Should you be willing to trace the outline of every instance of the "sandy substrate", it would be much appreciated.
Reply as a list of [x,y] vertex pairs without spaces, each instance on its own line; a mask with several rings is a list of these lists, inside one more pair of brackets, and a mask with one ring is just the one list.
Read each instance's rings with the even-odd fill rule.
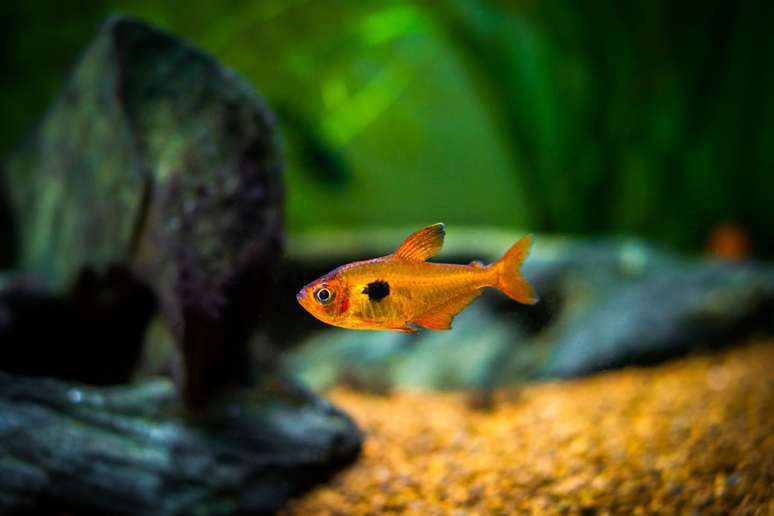
[[368,435],[363,456],[353,467],[288,507],[286,514],[440,514],[603,513],[774,514],[774,342],[759,342],[715,355],[698,356],[651,368],[633,368],[575,381],[543,384],[491,395],[401,392],[385,397],[340,390],[329,393],[331,400],[353,416]]

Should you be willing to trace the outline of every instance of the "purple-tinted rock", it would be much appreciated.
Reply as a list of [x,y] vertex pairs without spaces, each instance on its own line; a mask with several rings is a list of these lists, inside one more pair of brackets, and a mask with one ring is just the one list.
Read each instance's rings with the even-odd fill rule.
[[116,18],[107,22],[78,64],[62,92],[25,146],[9,158],[2,177],[19,232],[17,269],[35,275],[56,292],[71,289],[85,269],[99,278],[111,267],[125,267],[157,295],[165,319],[184,351],[185,392],[189,400],[203,399],[220,387],[249,384],[252,378],[246,342],[271,294],[272,273],[283,246],[283,210],[282,161],[271,111],[247,83],[208,56],[169,35],[132,19]]

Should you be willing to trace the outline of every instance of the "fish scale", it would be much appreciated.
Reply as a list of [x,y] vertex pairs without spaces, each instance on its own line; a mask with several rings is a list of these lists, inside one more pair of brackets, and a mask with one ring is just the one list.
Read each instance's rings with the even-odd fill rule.
[[[447,298],[457,296],[460,292],[483,287],[490,282],[491,271],[472,272],[459,269],[455,266],[428,263],[416,264],[386,263],[382,267],[370,266],[364,270],[352,269],[343,274],[342,281],[355,285],[350,290],[353,295],[361,294],[363,305],[376,308],[389,304],[395,309],[401,308],[403,304],[408,305],[408,311],[403,315],[422,313]],[[361,293],[361,286],[387,277],[387,281],[394,293],[409,292],[410,296],[400,295],[374,303],[368,301],[368,296]],[[412,301],[412,303],[386,303],[397,299]]]

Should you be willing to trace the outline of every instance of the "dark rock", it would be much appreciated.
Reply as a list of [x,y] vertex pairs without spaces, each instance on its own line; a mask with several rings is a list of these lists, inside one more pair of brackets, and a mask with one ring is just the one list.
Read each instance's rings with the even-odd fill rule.
[[10,207],[2,186],[1,177],[0,178],[0,270],[8,268],[12,265],[15,252],[14,245],[16,239],[14,225],[11,214]]
[[[17,229],[15,272],[0,284],[0,368],[27,376],[0,375],[0,513],[153,514],[227,514],[273,512],[289,497],[322,480],[358,456],[362,438],[351,420],[322,400],[278,378],[268,362],[257,368],[248,343],[255,330],[269,327],[268,306],[274,297],[273,278],[283,245],[281,156],[271,113],[249,85],[205,55],[177,39],[133,19],[115,18],[105,24],[28,143],[7,161],[1,179]],[[138,362],[143,336],[158,307],[181,356],[184,406],[169,381],[108,388],[87,387],[82,384],[124,383]],[[72,383],[28,376],[54,376],[80,382]]]
[[583,375],[604,369],[634,364],[646,364],[682,354],[697,348],[710,348],[738,341],[755,332],[774,333],[774,269],[754,264],[704,263],[681,263],[667,269],[652,272],[642,279],[620,285],[603,297],[596,299],[568,321],[553,344],[550,358],[539,373],[546,377],[570,377]]
[[349,418],[319,398],[280,383],[263,385],[251,399],[231,400],[211,409],[204,419],[208,423],[191,427],[181,415],[174,415],[175,397],[173,385],[167,380],[149,381],[138,385],[107,388],[95,388],[47,379],[33,379],[0,374],[0,513],[48,513],[153,515],[222,514],[261,514],[276,511],[290,497],[354,460],[359,452],[362,437]]
[[6,372],[34,376],[46,376],[98,385],[109,385],[128,381],[140,359],[146,326],[156,310],[156,301],[151,291],[123,268],[109,267],[98,278],[93,270],[85,268],[70,292],[58,295],[31,279],[12,274],[0,283],[0,367]]
[[247,385],[254,379],[247,344],[249,335],[255,330],[272,294],[272,272],[283,246],[281,157],[272,115],[249,85],[204,54],[173,37],[132,19],[118,18],[109,20],[82,58],[62,92],[25,146],[9,158],[2,177],[18,231],[17,269],[36,276],[55,293],[67,293],[86,269],[99,279],[113,266],[133,275],[156,294],[165,318],[183,350],[185,391],[189,401],[201,400],[220,388]]
[[[456,317],[451,332],[421,332],[415,335],[323,329],[302,339],[303,345],[288,355],[286,367],[316,389],[343,383],[367,390],[383,391],[399,384],[438,389],[484,389],[504,385],[513,385],[536,379],[580,376],[615,367],[652,363],[692,351],[736,343],[753,334],[774,332],[774,267],[750,263],[728,263],[682,259],[633,240],[586,241],[545,237],[538,238],[532,255],[524,266],[524,273],[540,293],[541,301],[534,306],[519,305],[491,290]],[[492,249],[480,249],[476,254],[442,260],[464,263],[474,258],[496,259],[499,250],[507,248],[508,239],[493,239]],[[346,263],[347,256],[331,262]],[[479,231],[477,240],[486,240]],[[303,268],[303,260],[295,266]]]

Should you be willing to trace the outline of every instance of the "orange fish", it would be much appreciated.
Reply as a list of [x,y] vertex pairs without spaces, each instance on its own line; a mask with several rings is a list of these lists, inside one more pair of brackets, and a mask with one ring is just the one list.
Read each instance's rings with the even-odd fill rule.
[[389,330],[412,333],[417,331],[412,325],[435,330],[450,329],[454,317],[466,306],[482,293],[484,286],[497,288],[516,301],[526,304],[536,304],[537,298],[528,282],[521,276],[519,268],[530,252],[531,236],[525,236],[512,246],[501,259],[487,266],[475,261],[468,265],[433,263],[425,261],[439,252],[442,247],[445,233],[443,224],[438,223],[411,234],[392,255],[343,265],[305,286],[297,295],[298,302],[311,314],[327,324],[352,329]]

